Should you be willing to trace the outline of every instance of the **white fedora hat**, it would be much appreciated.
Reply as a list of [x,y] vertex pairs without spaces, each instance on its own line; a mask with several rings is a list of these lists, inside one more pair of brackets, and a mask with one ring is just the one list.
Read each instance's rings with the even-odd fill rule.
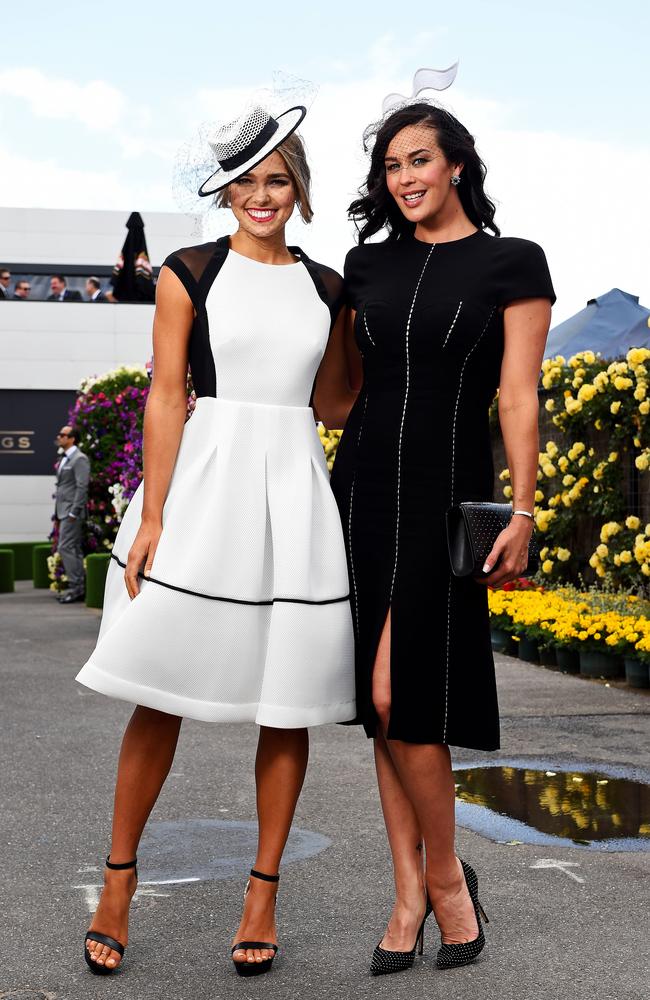
[[269,155],[297,129],[307,113],[306,107],[300,105],[287,109],[275,117],[261,105],[256,105],[245,111],[235,120],[218,127],[208,139],[217,167],[201,185],[197,193],[202,198],[216,193],[234,180],[250,171]]
[[236,99],[237,103],[225,110],[220,118],[201,122],[191,136],[177,150],[173,163],[172,188],[175,201],[180,209],[194,218],[198,234],[202,229],[200,219],[214,212],[223,211],[214,195],[236,179],[252,169],[268,156],[298,128],[315,97],[318,88],[311,82],[282,73],[274,73],[271,86],[259,88],[245,97],[240,93],[226,94],[224,100]]

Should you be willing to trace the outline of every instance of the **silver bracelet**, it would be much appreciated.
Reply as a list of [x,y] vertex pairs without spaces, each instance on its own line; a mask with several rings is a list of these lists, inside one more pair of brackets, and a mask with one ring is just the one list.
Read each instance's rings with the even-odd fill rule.
[[524,515],[534,521],[534,514],[528,511],[521,509],[517,509],[512,511],[513,515],[518,514]]

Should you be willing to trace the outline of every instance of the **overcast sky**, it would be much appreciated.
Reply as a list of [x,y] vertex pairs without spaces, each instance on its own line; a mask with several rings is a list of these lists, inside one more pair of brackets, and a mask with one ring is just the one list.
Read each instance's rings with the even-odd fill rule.
[[[73,0],[58,5],[35,0],[21,10],[14,4],[3,16],[3,57],[0,66],[0,205],[137,210],[175,210],[170,181],[174,153],[199,122],[232,115],[246,92],[269,83],[274,69],[308,79],[320,88],[302,129],[313,167],[316,219],[310,227],[292,222],[290,237],[323,262],[339,267],[355,236],[344,210],[362,179],[365,162],[359,145],[363,127],[380,115],[382,97],[393,90],[409,95],[413,71],[422,66],[445,67],[459,58],[458,80],[440,99],[469,127],[488,166],[488,191],[498,203],[497,219],[505,235],[523,236],[540,242],[546,250],[558,295],[554,323],[580,309],[588,299],[618,285],[650,307],[650,271],[648,265],[650,142],[648,123],[650,100],[650,4],[645,0],[525,3],[506,0],[411,3],[330,1],[326,4],[240,0],[232,5],[212,2],[90,5]],[[229,229],[229,217],[216,215],[208,223],[207,239]]]

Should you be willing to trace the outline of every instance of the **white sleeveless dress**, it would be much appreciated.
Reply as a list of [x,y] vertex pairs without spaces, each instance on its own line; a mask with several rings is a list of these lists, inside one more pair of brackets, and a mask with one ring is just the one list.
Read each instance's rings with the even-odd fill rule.
[[291,728],[352,720],[355,716],[353,636],[347,567],[341,525],[310,403],[314,379],[342,300],[342,278],[293,247],[298,263],[284,266],[265,265],[231,251],[227,239],[178,251],[164,261],[184,283],[197,311],[190,341],[190,362],[197,398],[195,411],[185,426],[163,513],[163,529],[150,574],[133,602],[128,597],[122,573],[141,520],[142,483],[129,505],[116,538],[106,584],[104,610],[97,646],[76,679],[98,692],[176,715],[207,721],[253,721],[270,727]]

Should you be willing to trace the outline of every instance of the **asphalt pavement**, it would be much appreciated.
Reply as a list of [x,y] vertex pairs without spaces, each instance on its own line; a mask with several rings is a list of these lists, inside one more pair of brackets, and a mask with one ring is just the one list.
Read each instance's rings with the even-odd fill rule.
[[[390,911],[392,888],[388,852],[376,791],[370,744],[357,727],[330,726],[312,730],[310,766],[283,869],[277,908],[281,951],[271,974],[249,981],[236,976],[228,957],[255,837],[253,762],[257,729],[251,725],[214,726],[184,721],[177,757],[140,849],[140,886],[131,910],[130,941],[122,970],[110,977],[92,977],[83,960],[83,937],[96,899],[108,843],[116,753],[131,707],[79,687],[73,677],[94,645],[100,614],[77,604],[61,608],[49,593],[20,582],[16,594],[0,595],[0,735],[2,759],[0,890],[3,916],[0,937],[0,1000],[76,1000],[110,996],[112,1000],[193,1000],[319,998],[442,998],[450,1000],[637,1000],[650,996],[650,852],[604,852],[585,847],[503,843],[459,827],[458,851],[479,873],[482,901],[490,918],[485,952],[473,966],[442,972],[434,967],[438,940],[432,920],[427,926],[424,957],[410,971],[375,980],[368,973],[369,960]],[[496,658],[502,715],[502,751],[483,760],[551,761],[558,769],[585,764],[629,767],[650,783],[650,698],[647,693],[564,675],[505,657]],[[478,761],[476,751],[455,751],[456,765]]]

